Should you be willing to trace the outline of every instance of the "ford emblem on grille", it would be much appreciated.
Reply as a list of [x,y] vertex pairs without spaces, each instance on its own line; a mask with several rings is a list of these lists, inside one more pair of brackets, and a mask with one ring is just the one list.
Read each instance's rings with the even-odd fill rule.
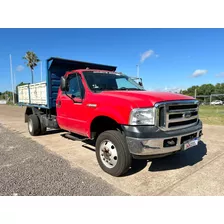
[[191,113],[189,112],[187,113],[185,113],[184,116],[186,118],[190,118],[191,117]]

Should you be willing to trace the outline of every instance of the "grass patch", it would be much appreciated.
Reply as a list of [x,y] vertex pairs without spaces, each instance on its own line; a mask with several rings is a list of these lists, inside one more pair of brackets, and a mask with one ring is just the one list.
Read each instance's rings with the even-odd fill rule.
[[201,105],[199,109],[199,116],[203,123],[207,124],[216,125],[224,125],[224,105],[213,106],[207,105]]

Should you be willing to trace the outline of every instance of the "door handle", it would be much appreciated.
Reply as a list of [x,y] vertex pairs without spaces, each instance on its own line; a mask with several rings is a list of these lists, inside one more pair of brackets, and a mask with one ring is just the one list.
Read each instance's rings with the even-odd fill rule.
[[61,107],[61,100],[59,100],[56,105],[56,107]]

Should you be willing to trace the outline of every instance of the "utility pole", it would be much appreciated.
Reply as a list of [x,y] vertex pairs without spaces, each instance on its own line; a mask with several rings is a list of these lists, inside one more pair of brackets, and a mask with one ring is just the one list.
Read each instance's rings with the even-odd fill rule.
[[139,64],[135,65],[137,66],[137,78],[139,78]]
[[10,66],[11,80],[12,90],[13,104],[15,104],[14,93],[14,87],[13,78],[12,65],[12,59],[11,54],[9,55],[10,59]]
[[40,69],[41,81],[42,83],[42,61],[40,61]]
[[14,71],[14,88],[16,92],[16,73]]
[[195,87],[195,100],[197,96],[197,89]]

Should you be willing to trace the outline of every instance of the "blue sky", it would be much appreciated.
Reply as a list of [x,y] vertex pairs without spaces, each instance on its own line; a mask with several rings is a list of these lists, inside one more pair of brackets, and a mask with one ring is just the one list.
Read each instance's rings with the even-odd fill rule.
[[[16,80],[17,84],[21,82],[30,82],[31,79],[30,70],[26,67],[22,58],[28,50],[34,51],[43,62],[43,73],[44,81],[46,75],[45,64],[45,60],[52,56],[78,60],[109,64],[118,66],[118,70],[130,76],[136,76],[136,65],[140,63],[140,75],[143,79],[145,88],[151,90],[171,90],[180,88],[182,89],[187,88],[193,85],[200,85],[206,83],[211,83],[224,82],[224,29],[0,29],[0,91],[11,90],[9,59],[9,54],[12,54],[13,70],[16,74]],[[40,82],[40,66],[35,68],[34,82]]]

